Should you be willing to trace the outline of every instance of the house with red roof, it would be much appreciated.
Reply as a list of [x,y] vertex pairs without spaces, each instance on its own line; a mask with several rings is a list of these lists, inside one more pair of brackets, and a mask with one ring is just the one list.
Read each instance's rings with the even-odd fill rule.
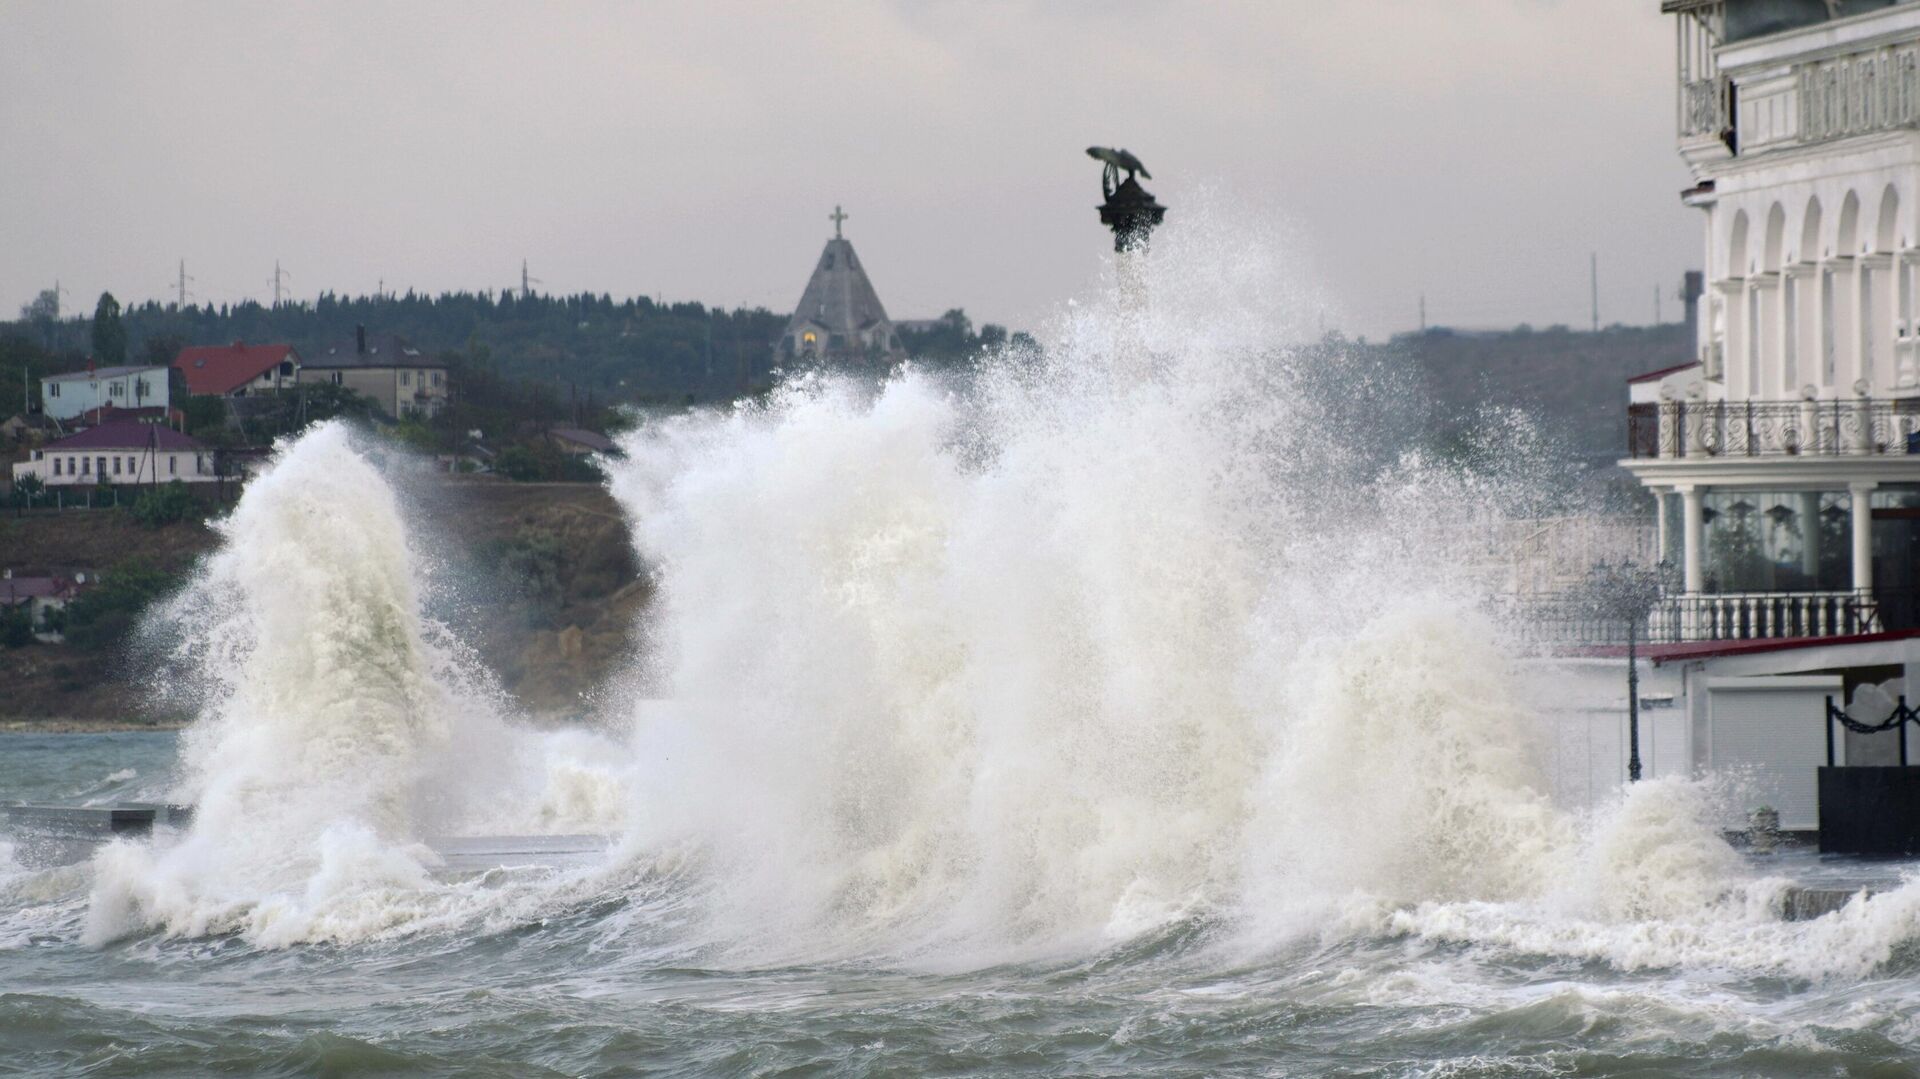
[[302,361],[292,346],[285,344],[250,344],[237,340],[229,346],[192,346],[182,349],[172,364],[183,375],[190,395],[236,397],[291,388],[297,380]]
[[188,483],[217,482],[211,451],[193,438],[161,425],[116,419],[32,450],[29,460],[13,465],[13,482],[32,475],[47,487],[92,486],[103,483],[132,485],[162,483],[178,480]]

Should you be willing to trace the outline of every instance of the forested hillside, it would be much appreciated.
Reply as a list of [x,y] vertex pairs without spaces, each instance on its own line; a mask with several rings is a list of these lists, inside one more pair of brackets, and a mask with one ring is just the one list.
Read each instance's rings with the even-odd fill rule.
[[[83,366],[91,355],[103,363],[169,363],[180,347],[237,341],[288,343],[310,358],[351,344],[357,325],[376,335],[395,334],[434,356],[453,357],[466,374],[527,385],[563,402],[590,397],[601,403],[681,404],[731,399],[765,389],[772,380],[773,346],[789,316],[757,308],[726,310],[694,302],[663,304],[647,297],[616,300],[605,294],[564,296],[474,293],[428,295],[342,297],[326,292],[312,303],[181,306],[150,302],[117,310],[120,333],[111,349],[125,357],[100,356],[90,318],[53,318],[50,303],[30,304],[16,323],[0,323],[0,402],[21,402],[24,375],[30,379]],[[976,330],[963,311],[955,309],[921,331],[901,333],[910,354],[930,362],[951,362],[1009,338],[1006,329],[988,324]]]
[[[397,334],[455,368],[456,401],[541,420],[589,414],[612,404],[687,404],[730,400],[770,386],[774,343],[788,316],[762,309],[723,310],[692,303],[661,304],[648,297],[615,300],[603,294],[560,297],[500,292],[358,297],[323,294],[315,302],[223,307],[140,304],[118,315],[125,361],[166,363],[183,344],[285,341],[311,358],[350,344],[357,324],[376,334]],[[1692,351],[1681,324],[1576,332],[1562,326],[1491,333],[1434,329],[1373,344],[1331,338],[1311,350],[1344,353],[1352,371],[1391,372],[1392,393],[1416,399],[1393,402],[1397,415],[1418,427],[1408,435],[1441,446],[1470,437],[1486,408],[1524,410],[1569,454],[1597,463],[1618,455],[1625,443],[1625,380],[1635,374],[1686,361]],[[55,319],[31,308],[19,322],[0,324],[0,415],[33,398],[40,375],[81,367],[97,352],[94,320]],[[940,364],[961,362],[1011,338],[1001,326],[974,326],[962,310],[900,335],[917,361]],[[469,419],[499,430],[500,416],[484,415]]]

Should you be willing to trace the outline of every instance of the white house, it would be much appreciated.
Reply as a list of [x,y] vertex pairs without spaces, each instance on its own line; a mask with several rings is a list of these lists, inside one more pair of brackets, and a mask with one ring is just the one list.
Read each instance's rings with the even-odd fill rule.
[[163,483],[178,480],[188,483],[217,481],[211,451],[190,437],[163,426],[115,420],[33,450],[29,460],[12,466],[15,483],[25,476],[35,476],[48,487],[97,485],[103,482],[129,485]]
[[1707,297],[1697,331],[1697,363],[1636,382],[1628,399],[1635,436],[1624,464],[1658,497],[1664,542],[1690,596],[1756,596],[1755,600],[1714,599],[1700,613],[1748,618],[1787,593],[1805,613],[1804,634],[1915,627],[1915,554],[1920,552],[1920,229],[1914,226],[1920,193],[1920,3],[1789,4],[1773,0],[1666,0],[1678,23],[1679,147],[1697,182],[1681,197],[1703,213]]
[[[1920,226],[1920,0],[1665,0],[1660,9],[1676,17],[1678,147],[1695,180],[1680,198],[1701,212],[1706,289],[1693,363],[1640,376],[1628,384],[1629,444],[1623,465],[1657,498],[1656,548],[1675,570],[1669,590],[1638,629],[1642,661],[1642,762],[1649,774],[1720,772],[1750,776],[1746,808],[1769,803],[1790,829],[1817,825],[1816,766],[1826,763],[1891,763],[1900,751],[1893,735],[1829,734],[1825,700],[1830,696],[1878,722],[1920,671]],[[1626,761],[1623,641],[1587,649],[1586,674],[1560,683],[1606,747],[1584,759],[1618,782]]]
[[170,399],[169,368],[164,366],[116,366],[54,375],[42,379],[42,398],[45,414],[50,418],[63,421],[73,419],[88,411],[105,406],[121,409],[152,408],[169,409],[173,403]]

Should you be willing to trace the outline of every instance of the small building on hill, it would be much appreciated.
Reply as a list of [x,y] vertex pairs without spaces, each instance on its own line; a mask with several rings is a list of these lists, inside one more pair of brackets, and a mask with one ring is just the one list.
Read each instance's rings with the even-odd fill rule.
[[65,608],[88,583],[88,574],[82,573],[71,576],[15,576],[10,569],[0,573],[0,610],[24,611],[36,635],[50,643],[62,639],[59,633],[48,628],[49,615]]
[[548,432],[548,441],[558,452],[575,456],[584,456],[594,454],[617,454],[619,450],[617,445],[605,435],[588,430],[570,427],[553,427]]
[[121,408],[172,407],[169,367],[160,366],[116,366],[57,374],[41,379],[44,414],[53,420],[71,420],[90,410],[105,406]]
[[299,365],[297,375],[299,383],[327,383],[343,386],[374,400],[383,411],[397,419],[412,415],[431,417],[447,404],[449,386],[447,364],[427,356],[422,350],[393,335],[370,339],[364,326],[357,327],[353,341],[329,348],[322,354],[308,357]]
[[198,441],[162,425],[118,421],[91,428],[30,451],[30,459],[13,465],[13,482],[32,475],[47,487],[92,486],[102,483],[135,485],[182,481],[188,483],[215,482],[217,478],[210,451]]
[[49,438],[58,437],[60,433],[58,426],[42,413],[19,413],[0,421],[0,439],[17,443],[42,442]]
[[301,361],[297,352],[288,344],[249,344],[237,340],[229,346],[193,346],[181,349],[172,365],[184,378],[187,391],[190,395],[236,397],[291,388],[296,384]]
[[799,302],[775,348],[775,364],[828,363],[843,366],[887,368],[906,359],[905,349],[850,241],[841,235],[841,224],[846,215],[835,209],[835,236],[828,241]]

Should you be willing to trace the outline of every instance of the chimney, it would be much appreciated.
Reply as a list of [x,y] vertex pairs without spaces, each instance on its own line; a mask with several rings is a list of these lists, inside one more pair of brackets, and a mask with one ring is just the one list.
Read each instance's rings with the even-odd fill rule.
[[1698,313],[1699,301],[1705,291],[1703,271],[1685,271],[1680,295],[1684,306],[1684,317],[1687,339],[1697,347],[1698,343]]
[[365,355],[367,350],[366,337],[366,332],[363,323],[356,325],[356,350],[359,355]]

